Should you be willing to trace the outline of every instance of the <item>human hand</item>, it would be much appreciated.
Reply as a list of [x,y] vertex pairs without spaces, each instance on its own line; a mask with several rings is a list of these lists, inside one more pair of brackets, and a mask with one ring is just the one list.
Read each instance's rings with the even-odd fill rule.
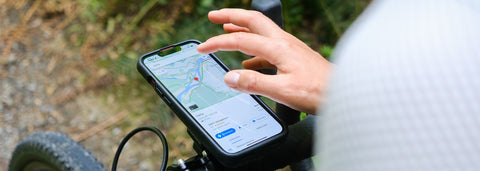
[[[322,95],[326,87],[326,82],[332,65],[318,53],[297,38],[279,28],[273,21],[259,12],[240,9],[222,9],[217,11],[211,11],[208,15],[209,19],[214,23],[219,24],[223,24],[224,29],[228,34],[219,35],[211,38],[198,46],[197,50],[202,53],[212,53],[218,51],[238,51],[256,57],[243,61],[244,70],[232,70],[226,74],[224,80],[227,85],[232,88],[245,93],[262,95],[297,110],[308,113],[314,114],[322,100]],[[266,75],[253,70],[264,69],[272,69],[277,68],[277,75]]]

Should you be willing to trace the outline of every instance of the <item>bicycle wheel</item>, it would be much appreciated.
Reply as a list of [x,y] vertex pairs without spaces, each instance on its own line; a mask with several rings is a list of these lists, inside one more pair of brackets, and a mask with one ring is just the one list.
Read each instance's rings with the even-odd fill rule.
[[105,170],[100,162],[99,163],[92,154],[75,141],[60,133],[52,132],[39,132],[28,137],[19,143],[15,149],[9,164],[9,171],[60,171],[67,170],[76,171],[87,170],[92,171]]

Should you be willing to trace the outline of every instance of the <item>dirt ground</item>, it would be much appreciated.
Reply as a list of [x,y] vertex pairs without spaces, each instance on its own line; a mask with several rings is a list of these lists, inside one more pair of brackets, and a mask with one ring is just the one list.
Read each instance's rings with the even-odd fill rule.
[[[142,52],[148,52],[154,48],[144,46],[154,44],[155,39],[145,39],[149,35],[161,35],[159,30],[164,29],[167,35],[173,28],[172,24],[179,12],[164,10],[166,21],[149,23],[150,28],[135,28],[146,13],[127,19],[129,16],[109,18],[103,25],[81,18],[88,10],[86,3],[92,3],[97,1],[45,0],[18,0],[12,1],[0,0],[0,137],[0,170],[7,170],[9,161],[16,145],[24,138],[39,131],[53,131],[63,133],[78,142],[93,154],[103,164],[105,169],[110,169],[117,146],[125,135],[136,127],[149,125],[159,127],[166,135],[169,147],[169,163],[177,159],[185,159],[195,155],[192,147],[193,141],[188,137],[185,127],[156,95],[150,87],[133,75],[138,74],[135,69],[137,59]],[[119,170],[160,170],[162,147],[159,139],[152,133],[141,133],[130,140],[122,152],[118,166]],[[185,10],[182,3],[191,2],[187,0],[175,1],[169,4]],[[113,65],[109,68],[102,66],[104,61],[114,61],[119,66]],[[120,66],[120,75],[113,68]],[[156,115],[156,111],[161,111],[161,115]],[[150,107],[145,106],[147,100]],[[97,18],[98,16],[83,16]],[[123,94],[118,92],[128,92]],[[289,170],[287,166],[284,170]]]
[[[42,13],[37,1],[28,1],[8,2],[4,0],[0,0],[0,124],[0,170],[7,170],[8,162],[16,144],[20,142],[22,138],[39,131],[55,131],[64,133],[73,138],[94,154],[105,167],[109,169],[116,149],[123,136],[134,127],[144,125],[148,117],[137,116],[128,109],[117,104],[115,98],[108,94],[110,82],[120,78],[112,78],[108,72],[101,68],[95,67],[90,60],[82,55],[82,48],[74,47],[67,41],[73,37],[65,37],[64,28],[71,22],[67,14],[57,17],[50,13]],[[158,170],[160,162],[161,147],[160,142],[153,134],[141,133],[127,148],[120,159],[119,168],[127,170]],[[189,141],[180,137],[171,139],[176,146],[190,147]],[[171,129],[180,132],[186,131],[178,120],[174,119],[172,125],[181,125]],[[170,155],[175,156],[186,155],[173,151]],[[129,126],[124,126],[127,121]]]

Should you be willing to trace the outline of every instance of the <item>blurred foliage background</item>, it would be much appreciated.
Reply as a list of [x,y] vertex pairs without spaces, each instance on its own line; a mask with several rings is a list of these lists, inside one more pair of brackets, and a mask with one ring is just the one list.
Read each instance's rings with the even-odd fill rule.
[[[65,33],[71,44],[82,49],[83,56],[92,60],[92,64],[98,65],[98,67],[107,69],[109,74],[114,74],[117,82],[128,80],[129,84],[120,84],[111,90],[122,102],[128,104],[128,100],[132,98],[143,98],[145,102],[140,109],[139,113],[146,114],[152,118],[154,122],[164,126],[168,126],[170,115],[158,109],[160,105],[163,110],[163,102],[158,101],[156,97],[149,94],[151,88],[144,81],[136,71],[135,64],[139,56],[152,50],[177,42],[189,39],[195,39],[203,41],[213,36],[224,33],[222,26],[210,23],[206,14],[211,10],[223,8],[239,8],[250,9],[250,0],[235,0],[225,1],[203,0],[194,1],[186,0],[153,0],[133,1],[113,0],[109,1],[95,0],[89,1],[80,1],[78,17],[66,29]],[[368,4],[370,0],[339,1],[331,0],[283,0],[283,12],[286,31],[294,35],[322,54],[325,58],[329,58],[334,46],[346,29]],[[217,54],[230,68],[241,68],[241,60],[248,58],[240,53],[230,52],[218,52]]]
[[[124,132],[128,132],[135,127],[143,125],[155,125],[166,132],[170,143],[170,161],[179,158],[187,158],[193,155],[192,144],[185,132],[185,128],[176,120],[174,115],[168,107],[157,96],[136,70],[136,63],[139,57],[143,54],[170,44],[189,39],[204,41],[210,37],[224,33],[222,26],[210,23],[207,17],[208,11],[223,8],[250,8],[251,0],[139,0],[135,1],[115,0],[84,0],[80,1],[66,0],[38,0],[34,1],[22,0],[9,2],[0,0],[0,4],[13,2],[12,6],[26,11],[37,3],[38,7],[33,15],[40,16],[45,23],[51,21],[56,23],[54,28],[64,39],[66,45],[60,48],[67,48],[76,51],[82,60],[81,66],[83,73],[76,78],[80,85],[85,87],[72,96],[91,91],[107,106],[120,108],[128,111],[128,117],[117,123]],[[334,0],[282,0],[285,30],[294,35],[322,54],[325,58],[329,58],[337,41],[352,22],[365,8],[371,0],[338,1]],[[241,61],[249,57],[237,52],[218,52],[217,55],[231,68],[241,68]],[[99,159],[109,168],[113,155],[110,151],[104,160],[104,155]],[[7,40],[5,49],[2,53],[2,60],[7,58],[12,41]],[[153,164],[158,164],[159,158],[148,156]],[[155,140],[147,143],[155,144],[160,142]],[[12,29],[11,35],[18,33]],[[136,160],[145,160],[145,156]],[[64,98],[75,98],[68,96]],[[58,104],[64,101],[59,100]],[[140,140],[145,138],[145,134]],[[139,168],[130,168],[136,170]]]

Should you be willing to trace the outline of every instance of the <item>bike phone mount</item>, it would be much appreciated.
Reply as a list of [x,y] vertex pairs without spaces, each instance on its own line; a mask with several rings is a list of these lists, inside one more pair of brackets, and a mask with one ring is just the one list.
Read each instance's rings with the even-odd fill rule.
[[[194,142],[193,147],[197,154],[197,155],[186,160],[181,159],[177,160],[175,164],[168,166],[167,170],[174,171],[178,171],[223,170],[236,170],[231,168],[227,168],[219,163],[205,151],[205,149],[194,137],[191,132],[192,131],[186,130],[192,138]],[[261,12],[275,22],[279,26],[283,29],[284,28],[282,10],[282,5],[280,0],[252,0],[251,5],[251,9]],[[276,107],[276,113],[280,119],[288,125],[291,125],[299,121],[300,112],[299,112],[284,105],[277,102]],[[310,156],[311,154],[311,141],[306,140],[303,144],[308,147],[303,153]],[[312,130],[312,125],[310,121],[307,122],[310,124],[304,124],[297,126],[299,130],[305,129]],[[260,72],[273,75],[276,74],[276,69],[263,69],[258,71]],[[293,144],[299,144],[295,140],[291,142],[286,142]],[[306,131],[308,135],[312,138],[311,131]],[[301,154],[301,157],[296,157],[299,158],[304,157]]]

